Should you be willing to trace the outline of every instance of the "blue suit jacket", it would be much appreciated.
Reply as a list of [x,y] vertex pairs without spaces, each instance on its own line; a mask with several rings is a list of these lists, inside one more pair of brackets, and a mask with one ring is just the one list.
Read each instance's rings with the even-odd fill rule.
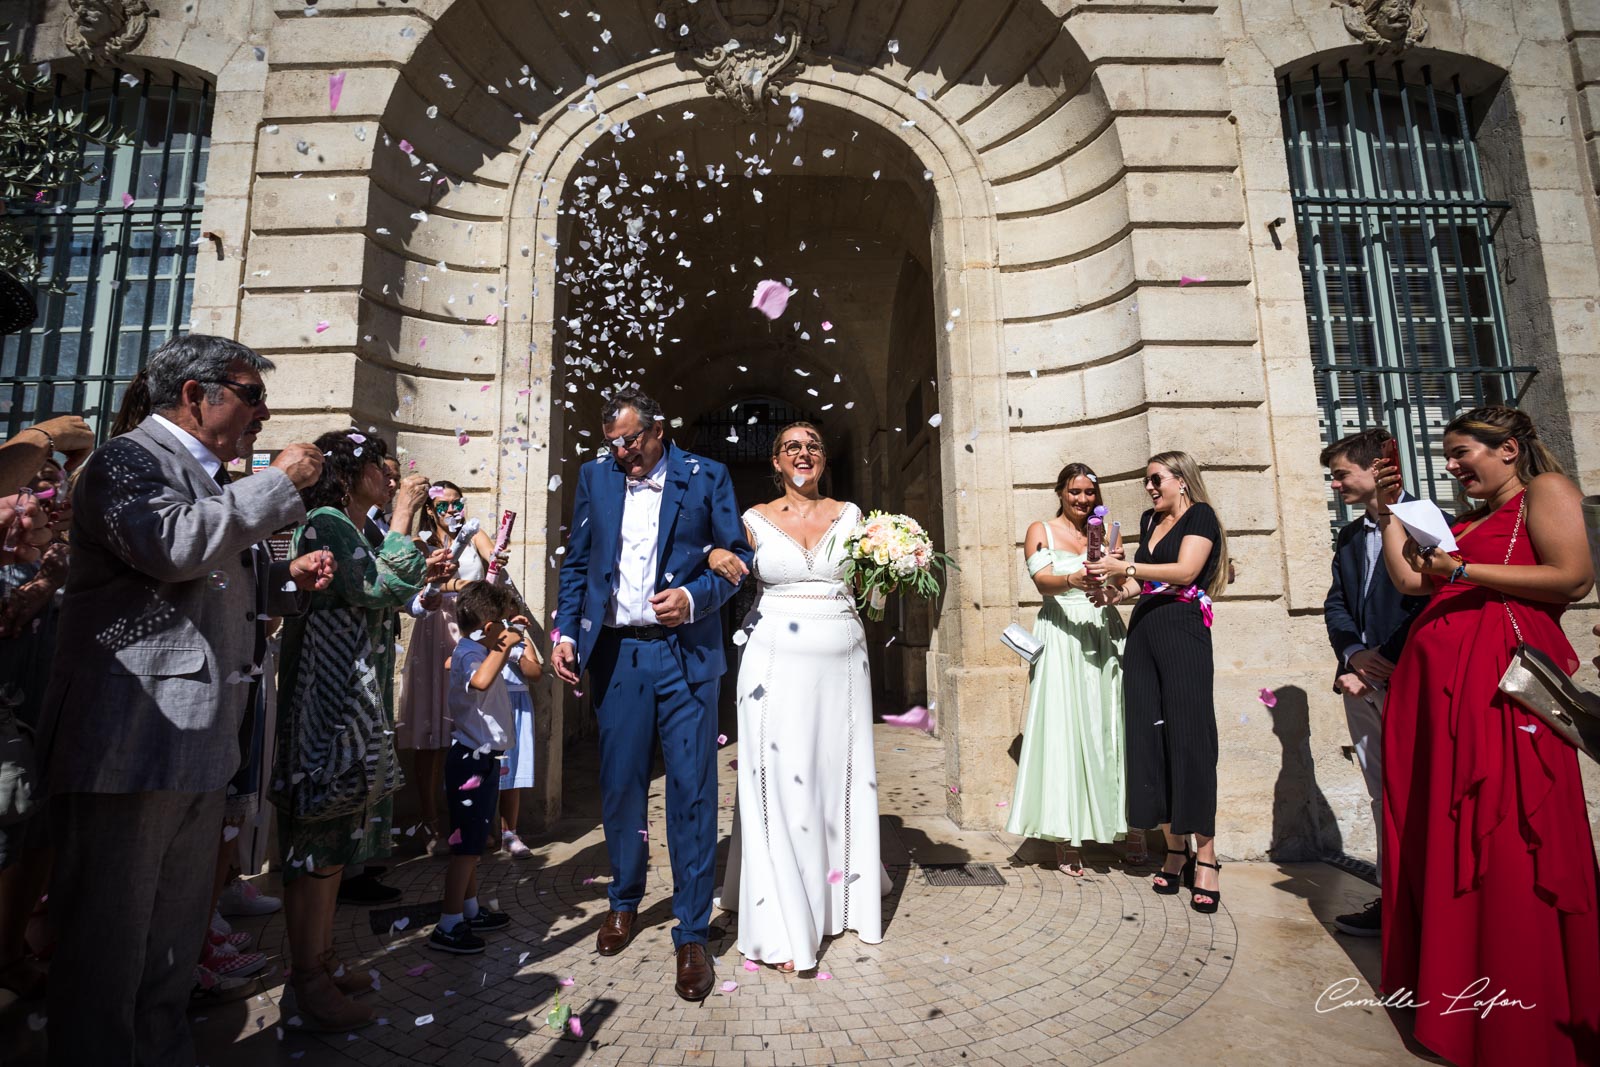
[[[668,442],[659,525],[656,591],[683,586],[693,598],[695,621],[673,628],[669,638],[690,682],[702,682],[719,676],[726,670],[719,609],[738,588],[710,570],[706,562],[712,547],[733,551],[749,567],[753,554],[745,535],[727,470],[722,464],[687,452]],[[608,604],[616,588],[626,477],[613,458],[606,455],[579,468],[573,518],[559,583],[556,628],[575,640],[581,673],[605,622]]]
[[[1332,567],[1332,585],[1325,601],[1325,623],[1341,674],[1348,669],[1343,652],[1353,644],[1376,648],[1389,662],[1397,662],[1414,617],[1428,601],[1428,597],[1402,596],[1390,580],[1380,558],[1364,598],[1362,592],[1366,563],[1366,551],[1362,517],[1358,517],[1343,527],[1337,536]],[[1365,630],[1368,640],[1364,643],[1361,636]],[[1416,499],[1405,493],[1403,500]]]

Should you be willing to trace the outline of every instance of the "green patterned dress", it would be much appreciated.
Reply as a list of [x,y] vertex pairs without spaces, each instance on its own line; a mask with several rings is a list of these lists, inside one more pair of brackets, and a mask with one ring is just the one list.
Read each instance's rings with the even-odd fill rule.
[[[1116,609],[1095,607],[1083,591],[1075,589],[1045,597],[1033,630],[1044,649],[1030,670],[1029,701],[1018,768],[1006,829],[1009,833],[1078,846],[1087,839],[1108,844],[1126,835],[1122,655],[1126,629]],[[1026,560],[1030,576],[1052,565],[1054,575],[1064,576],[1082,569],[1086,555],[1055,548],[1047,522],[1047,544]]]
[[[395,655],[391,617],[423,587],[426,557],[409,535],[389,532],[376,551],[344,512],[328,506],[312,511],[295,536],[295,555],[324,548],[332,551],[338,567],[328,588],[313,594],[310,611],[346,609],[358,612],[366,622],[371,672],[357,672],[373,679],[391,727],[394,713],[393,682]],[[313,869],[335,865],[349,865],[387,856],[392,848],[392,796],[369,804],[366,810],[322,820],[297,820],[280,804],[278,811],[282,878],[287,883],[303,872],[308,857]],[[296,712],[293,696],[297,691],[308,617],[291,617],[285,621],[279,677],[278,753],[292,752],[290,739]],[[274,773],[281,788],[285,777],[305,770],[282,766]]]

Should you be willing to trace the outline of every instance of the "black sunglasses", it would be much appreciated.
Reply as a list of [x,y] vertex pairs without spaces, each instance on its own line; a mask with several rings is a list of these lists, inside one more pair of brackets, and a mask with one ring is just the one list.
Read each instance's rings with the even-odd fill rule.
[[648,427],[634,433],[615,438],[610,441],[611,448],[614,452],[624,449],[632,450],[640,439],[644,436],[649,428]]
[[234,393],[247,405],[253,407],[260,405],[266,397],[266,390],[264,385],[259,383],[250,384],[237,382],[230,380],[216,380],[210,384],[220,385]]
[[1146,476],[1143,483],[1153,489],[1158,489],[1162,483],[1163,479],[1163,475],[1159,472],[1154,472]]

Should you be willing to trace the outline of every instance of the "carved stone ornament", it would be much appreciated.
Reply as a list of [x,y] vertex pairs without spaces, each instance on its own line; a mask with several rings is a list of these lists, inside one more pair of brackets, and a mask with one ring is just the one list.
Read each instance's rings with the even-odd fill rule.
[[68,0],[69,9],[63,19],[63,38],[67,49],[82,60],[104,64],[113,63],[141,41],[147,30],[149,10],[146,0]]
[[839,0],[663,0],[656,24],[665,34],[673,50],[687,50],[696,66],[706,72],[706,91],[730,102],[750,117],[759,114],[765,102],[776,101],[783,86],[804,68],[804,59],[827,41],[822,19]]
[[1419,0],[1334,0],[1334,5],[1341,8],[1345,26],[1350,34],[1378,53],[1397,53],[1419,44],[1429,28]]

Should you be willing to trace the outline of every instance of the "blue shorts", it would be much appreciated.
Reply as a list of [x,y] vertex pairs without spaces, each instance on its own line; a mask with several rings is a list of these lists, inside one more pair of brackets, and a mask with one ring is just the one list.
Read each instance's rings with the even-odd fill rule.
[[[445,755],[444,779],[452,843],[451,855],[481,856],[497,825],[501,753],[493,751],[480,755],[458,742],[453,742]],[[479,781],[469,789],[463,789],[475,776]]]

